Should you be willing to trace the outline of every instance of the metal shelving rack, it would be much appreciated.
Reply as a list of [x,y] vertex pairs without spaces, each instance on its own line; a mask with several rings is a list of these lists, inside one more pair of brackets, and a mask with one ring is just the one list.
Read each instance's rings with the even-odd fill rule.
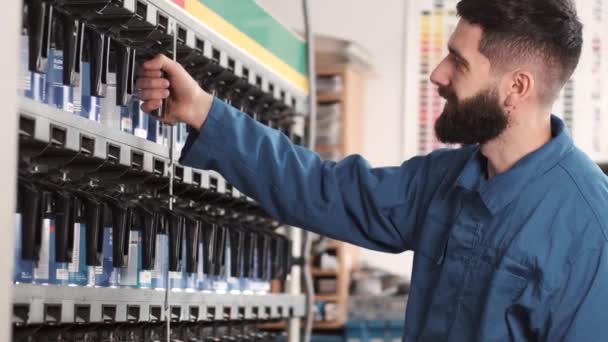
[[[167,319],[163,308],[165,293],[162,291],[141,289],[124,289],[50,286],[21,284],[14,288],[14,304],[13,323],[17,325],[38,324],[66,324],[163,322]],[[171,292],[170,297],[170,313],[172,322],[194,322],[240,320],[277,320],[304,316],[304,297],[285,294],[253,295],[183,292]]]
[[[292,290],[290,294],[249,295],[169,291],[169,308],[165,304],[165,291],[121,288],[66,287],[25,284],[12,285],[13,299],[12,324],[19,326],[37,324],[41,325],[136,322],[190,322],[248,320],[276,320],[303,317],[305,313],[305,297],[295,284],[288,285]],[[227,183],[217,174],[211,171],[197,170],[177,164],[177,154],[171,152],[169,147],[154,143],[24,97],[18,97],[19,130],[17,135],[7,135],[3,139],[27,138],[30,142],[62,148],[68,151],[131,168],[161,178],[176,179],[181,183],[200,188],[208,188],[210,174],[218,179],[218,192],[223,193]],[[244,77],[244,68],[249,69],[248,83],[260,86],[263,92],[269,93],[271,89],[273,98],[292,108],[294,113],[306,113],[308,108],[307,95],[261,63],[167,0],[123,0],[113,2],[120,5],[125,10],[135,13],[141,5],[145,10],[145,21],[152,26],[156,26],[160,14],[167,17],[170,32],[180,32],[185,46],[195,49],[200,42],[204,41],[204,56],[211,59],[219,53],[219,66],[226,68],[233,64],[235,76]],[[290,228],[293,242],[293,255],[300,255],[299,232]],[[299,271],[297,265],[292,272],[292,283],[299,282]],[[295,125],[296,134],[304,135],[304,125]],[[4,222],[12,222],[8,226],[14,225],[14,214]],[[10,242],[13,238],[10,232],[6,238]],[[12,263],[12,254],[7,258]],[[169,160],[173,154],[175,160]]]

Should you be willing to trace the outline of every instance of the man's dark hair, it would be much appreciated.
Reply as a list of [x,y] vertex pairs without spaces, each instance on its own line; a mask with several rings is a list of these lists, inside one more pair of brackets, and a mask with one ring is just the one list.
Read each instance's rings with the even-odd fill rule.
[[538,68],[537,75],[542,79],[536,79],[544,84],[539,86],[541,99],[549,103],[554,101],[562,87],[572,75],[579,61],[583,42],[582,33],[583,25],[578,19],[575,6],[571,0],[461,0],[457,6],[458,14],[462,19],[482,27],[483,34],[479,49],[490,61],[494,71],[506,71],[511,67],[527,63],[532,64]]

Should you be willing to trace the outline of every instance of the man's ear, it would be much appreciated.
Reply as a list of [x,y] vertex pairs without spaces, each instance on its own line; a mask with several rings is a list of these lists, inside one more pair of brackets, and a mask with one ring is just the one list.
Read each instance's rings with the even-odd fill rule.
[[507,110],[512,110],[531,96],[535,87],[535,80],[533,75],[530,71],[522,69],[518,69],[506,75],[504,83],[504,90],[505,96],[504,105]]

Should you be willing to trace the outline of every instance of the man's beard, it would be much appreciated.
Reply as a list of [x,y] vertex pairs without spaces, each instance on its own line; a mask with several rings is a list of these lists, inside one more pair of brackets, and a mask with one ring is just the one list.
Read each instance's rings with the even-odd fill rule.
[[476,95],[471,98],[459,102],[454,93],[445,88],[440,88],[439,92],[447,101],[444,109],[442,113],[435,123],[435,134],[440,141],[447,144],[462,144],[466,145],[477,144],[483,144],[494,139],[504,132],[509,123],[509,119],[505,111],[501,108],[498,93],[496,88],[490,88],[481,91]]

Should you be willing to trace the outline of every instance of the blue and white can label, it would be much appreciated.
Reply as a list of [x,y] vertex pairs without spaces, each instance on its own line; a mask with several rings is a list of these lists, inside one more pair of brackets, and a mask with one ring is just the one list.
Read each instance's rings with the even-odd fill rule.
[[119,283],[121,287],[132,287],[136,288],[139,287],[139,272],[141,269],[141,249],[140,232],[135,230],[131,230],[129,236],[129,245],[128,252],[127,263],[126,267],[120,269],[120,276]]
[[166,289],[166,280],[168,268],[169,248],[168,236],[164,234],[158,234],[156,237],[156,243],[155,247],[156,252],[154,264],[154,268],[152,271],[152,282],[151,287],[159,290]]
[[49,52],[48,62],[47,81],[46,93],[47,103],[55,106],[68,112],[73,113],[74,111],[74,105],[72,87],[63,84],[63,50],[50,49]]
[[74,223],[74,239],[72,255],[72,262],[68,265],[69,277],[69,285],[84,286],[88,285],[88,267],[86,263],[86,255],[87,251],[86,240],[86,225],[81,223]]
[[102,254],[102,265],[89,267],[90,276],[89,276],[90,286],[103,287],[118,287],[118,283],[120,270],[113,267],[113,252],[112,227],[104,227]]

